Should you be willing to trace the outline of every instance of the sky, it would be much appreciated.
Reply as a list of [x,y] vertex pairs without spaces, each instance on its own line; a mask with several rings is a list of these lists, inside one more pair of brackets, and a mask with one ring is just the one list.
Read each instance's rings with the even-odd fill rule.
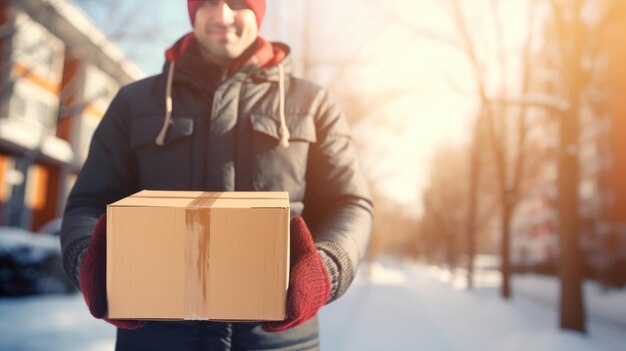
[[[462,50],[448,43],[458,37],[452,22],[450,10],[443,1],[429,0],[348,0],[337,2],[312,1],[309,11],[304,12],[303,1],[270,0],[261,34],[270,39],[289,43],[297,63],[303,46],[302,26],[309,24],[310,47],[317,60],[313,70],[314,80],[338,96],[347,91],[359,93],[365,103],[385,94],[390,95],[387,102],[369,110],[368,116],[348,116],[362,121],[353,125],[354,135],[359,145],[363,164],[373,186],[392,200],[406,206],[414,215],[421,212],[421,192],[427,185],[430,159],[436,147],[448,143],[461,145],[467,141],[471,121],[477,107],[472,70]],[[146,0],[129,0],[120,2],[130,14],[139,11],[144,15],[128,23],[123,15],[118,21],[124,26],[130,25],[148,29],[154,36],[150,40],[122,41],[119,45],[149,74],[160,73],[163,63],[163,52],[171,43],[191,29],[185,1],[155,0],[145,7]],[[464,2],[469,25],[484,53],[482,58],[488,69],[492,87],[498,86],[498,72],[490,68],[497,66],[488,54],[494,47],[493,22],[485,15],[487,0]],[[524,31],[524,0],[502,1],[501,12],[505,20],[502,25],[509,51],[516,50]],[[101,5],[87,0],[86,10],[103,27],[114,25]],[[341,78],[341,85],[329,86],[338,75],[336,65],[328,63],[337,60],[354,62]]]

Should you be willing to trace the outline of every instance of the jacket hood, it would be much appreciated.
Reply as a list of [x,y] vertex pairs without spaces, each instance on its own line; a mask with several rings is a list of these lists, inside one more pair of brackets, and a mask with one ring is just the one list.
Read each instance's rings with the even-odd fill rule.
[[[253,44],[238,58],[234,61],[228,69],[228,76],[232,75],[244,66],[255,65],[261,68],[267,68],[275,66],[282,62],[288,56],[289,48],[284,44],[271,42],[259,36]],[[167,61],[176,63],[190,49],[195,38],[193,31],[185,35],[175,42],[171,47],[166,50],[165,55]]]

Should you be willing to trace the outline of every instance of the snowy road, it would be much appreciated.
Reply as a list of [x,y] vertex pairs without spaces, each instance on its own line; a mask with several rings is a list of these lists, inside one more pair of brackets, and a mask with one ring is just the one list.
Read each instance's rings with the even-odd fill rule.
[[[546,302],[538,303],[532,299],[522,296],[509,302],[501,301],[496,286],[469,291],[456,288],[450,283],[434,278],[431,271],[423,267],[408,266],[387,268],[376,265],[371,270],[370,279],[365,279],[363,274],[339,303],[327,306],[322,312],[322,346],[329,350],[481,350],[569,350],[623,350],[626,343],[626,329],[608,328],[603,324],[592,322],[588,336],[582,336],[576,333],[559,331],[556,310]],[[528,277],[514,280],[514,286],[531,291],[536,295],[548,300],[556,284],[550,280]],[[614,309],[626,311],[626,293],[614,294],[610,302],[621,304]]]
[[[385,267],[377,264],[363,270],[347,294],[340,300],[324,308],[321,313],[322,349],[327,350],[513,350],[622,350],[626,344],[626,332],[592,321],[589,335],[585,336],[558,330],[555,310],[547,302],[539,303],[522,296],[507,303],[497,298],[497,289],[492,287],[477,289],[471,292],[455,288],[451,284],[434,278],[432,272],[425,268],[391,263]],[[0,299],[0,350],[65,350],[83,350],[92,351],[113,349],[115,330],[107,324],[90,317],[79,295],[72,296],[40,297],[17,299]],[[514,288],[537,294],[550,295],[550,284],[531,278],[516,279]],[[626,295],[623,291],[606,299],[612,304],[626,305]]]

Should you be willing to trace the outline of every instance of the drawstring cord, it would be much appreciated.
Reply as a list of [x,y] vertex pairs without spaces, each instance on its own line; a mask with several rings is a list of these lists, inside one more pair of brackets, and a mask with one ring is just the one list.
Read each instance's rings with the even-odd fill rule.
[[288,129],[286,125],[285,108],[285,79],[284,68],[282,64],[278,64],[279,74],[279,103],[280,125],[279,133],[280,139],[280,145],[285,148],[289,147],[289,142],[290,134]]
[[[279,103],[280,125],[279,129],[280,145],[285,148],[289,147],[289,143],[290,133],[286,125],[285,108],[285,76],[283,64],[278,64],[279,74]],[[156,139],[156,144],[161,146],[164,145],[165,139],[169,126],[171,123],[173,106],[171,93],[173,77],[175,66],[175,62],[171,60],[168,72],[166,90],[166,98],[165,103],[166,107],[166,111],[164,123],[160,132]]]
[[172,89],[172,85],[173,77],[175,66],[175,62],[171,60],[169,67],[166,86],[166,98],[165,102],[166,108],[165,120],[162,128],[156,140],[156,144],[161,146],[164,145],[165,137],[170,124],[171,123],[173,106],[171,93]]

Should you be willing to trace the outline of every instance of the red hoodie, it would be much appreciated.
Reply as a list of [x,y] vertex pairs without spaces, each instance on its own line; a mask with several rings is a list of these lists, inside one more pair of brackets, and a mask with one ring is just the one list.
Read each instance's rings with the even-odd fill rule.
[[[256,40],[241,56],[234,60],[228,70],[228,76],[232,75],[242,67],[255,63],[262,68],[274,66],[280,62],[285,58],[287,52],[282,46],[274,44],[259,36]],[[166,59],[171,62],[178,62],[183,53],[187,51],[195,38],[192,31],[182,37],[165,52]]]

